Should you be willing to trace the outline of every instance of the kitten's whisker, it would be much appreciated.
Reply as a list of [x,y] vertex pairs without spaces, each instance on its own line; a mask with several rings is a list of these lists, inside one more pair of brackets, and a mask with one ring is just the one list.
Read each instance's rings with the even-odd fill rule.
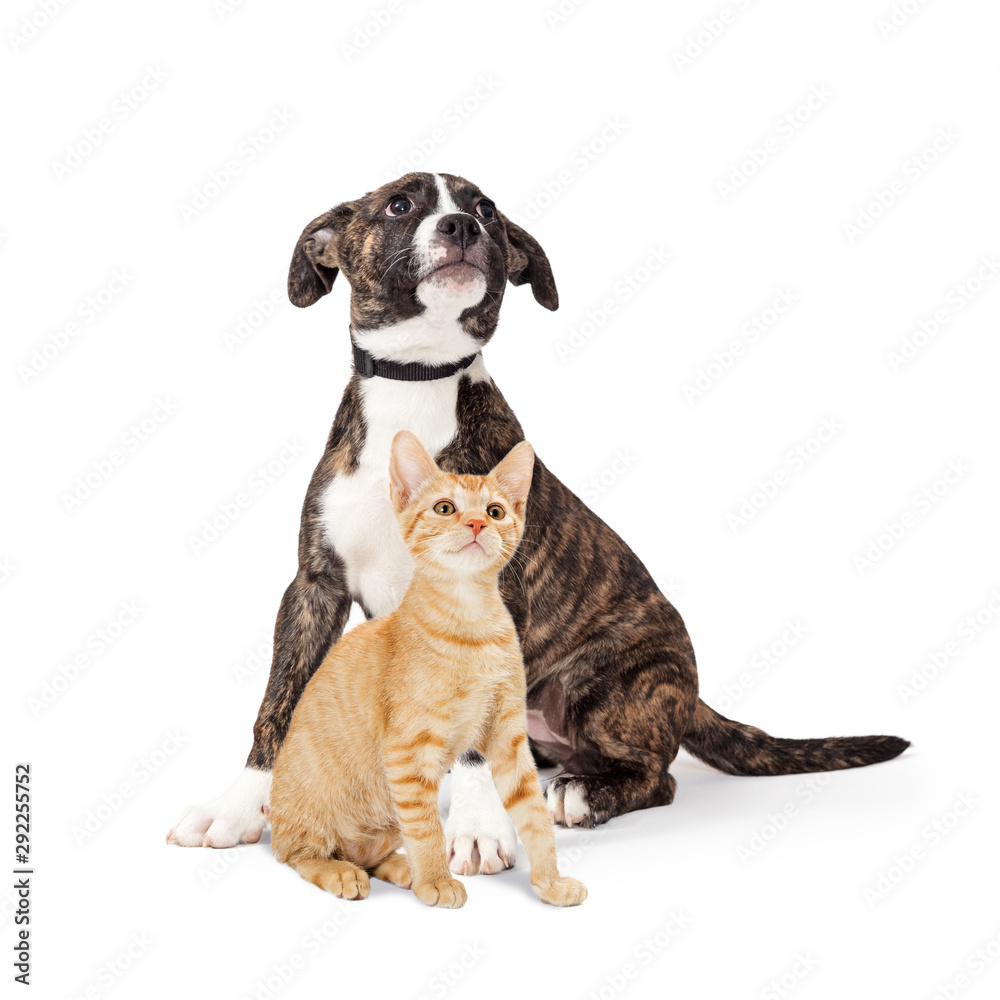
[[[526,599],[528,599],[528,595],[523,583],[512,563],[512,561],[508,561],[507,563],[501,571],[501,576],[506,569],[510,569],[522,592]],[[529,600],[529,606],[530,604],[530,598]]]
[[540,546],[542,544],[541,542],[529,539],[524,539],[522,538],[520,542],[518,547],[528,545]]

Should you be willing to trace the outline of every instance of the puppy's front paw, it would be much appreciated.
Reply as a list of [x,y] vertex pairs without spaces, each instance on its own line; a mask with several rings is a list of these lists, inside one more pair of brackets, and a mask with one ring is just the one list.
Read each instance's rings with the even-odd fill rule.
[[271,778],[271,772],[246,768],[230,790],[209,804],[189,808],[181,819],[167,835],[166,843],[185,847],[201,846],[217,848],[229,848],[241,843],[251,844],[258,842],[267,823],[267,807]]
[[459,908],[465,904],[467,897],[466,890],[460,881],[452,878],[445,879],[417,884],[413,886],[413,891],[422,902],[429,906],[439,906],[447,908]]
[[577,879],[567,876],[559,876],[543,882],[532,881],[532,887],[539,898],[544,902],[559,906],[573,906],[578,905],[586,899],[588,894],[586,887]]
[[457,875],[494,874],[515,866],[517,840],[515,830],[498,797],[488,768],[484,765],[475,767],[456,767],[453,771],[451,805],[445,827],[446,844],[450,870]]

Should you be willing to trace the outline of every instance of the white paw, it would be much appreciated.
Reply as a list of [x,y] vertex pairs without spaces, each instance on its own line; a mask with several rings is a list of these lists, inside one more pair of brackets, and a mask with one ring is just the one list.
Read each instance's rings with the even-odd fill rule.
[[591,814],[582,783],[557,778],[550,782],[546,791],[546,801],[553,822],[570,827],[577,825],[591,825]]
[[494,874],[515,865],[517,839],[515,830],[500,801],[487,765],[468,766],[457,762],[452,769],[451,792],[451,804],[445,828],[449,866],[452,872],[459,875]]
[[189,847],[201,846],[219,848],[229,848],[241,843],[257,843],[267,823],[271,773],[246,767],[233,786],[221,797],[208,804],[190,807],[167,836],[166,843]]

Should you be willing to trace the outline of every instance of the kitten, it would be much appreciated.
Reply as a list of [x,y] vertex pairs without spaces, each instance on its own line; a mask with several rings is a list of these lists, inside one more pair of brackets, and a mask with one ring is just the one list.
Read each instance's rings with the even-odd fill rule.
[[581,904],[588,892],[578,880],[558,875],[554,831],[527,742],[524,668],[514,624],[499,594],[498,574],[520,542],[535,453],[526,441],[516,445],[486,477],[442,473],[414,434],[402,430],[393,439],[390,463],[390,495],[403,538],[414,560],[414,574],[400,606],[391,614],[361,624],[333,646],[302,694],[274,767],[270,812],[273,853],[307,880],[344,899],[366,898],[370,875],[409,888],[426,904],[459,908],[466,900],[465,889],[449,870],[437,799],[440,781],[455,759],[472,745],[488,759],[497,790],[524,843],[530,863],[532,888],[543,901],[563,906]]

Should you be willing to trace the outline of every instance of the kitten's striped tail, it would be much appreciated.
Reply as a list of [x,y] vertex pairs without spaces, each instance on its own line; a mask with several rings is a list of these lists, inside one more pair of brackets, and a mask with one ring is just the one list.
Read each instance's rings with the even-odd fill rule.
[[775,738],[757,728],[727,719],[699,699],[689,731],[682,739],[682,745],[696,757],[713,767],[728,774],[749,776],[790,774],[836,770],[863,766],[892,759],[902,753],[911,744],[900,737],[884,735],[806,739]]

